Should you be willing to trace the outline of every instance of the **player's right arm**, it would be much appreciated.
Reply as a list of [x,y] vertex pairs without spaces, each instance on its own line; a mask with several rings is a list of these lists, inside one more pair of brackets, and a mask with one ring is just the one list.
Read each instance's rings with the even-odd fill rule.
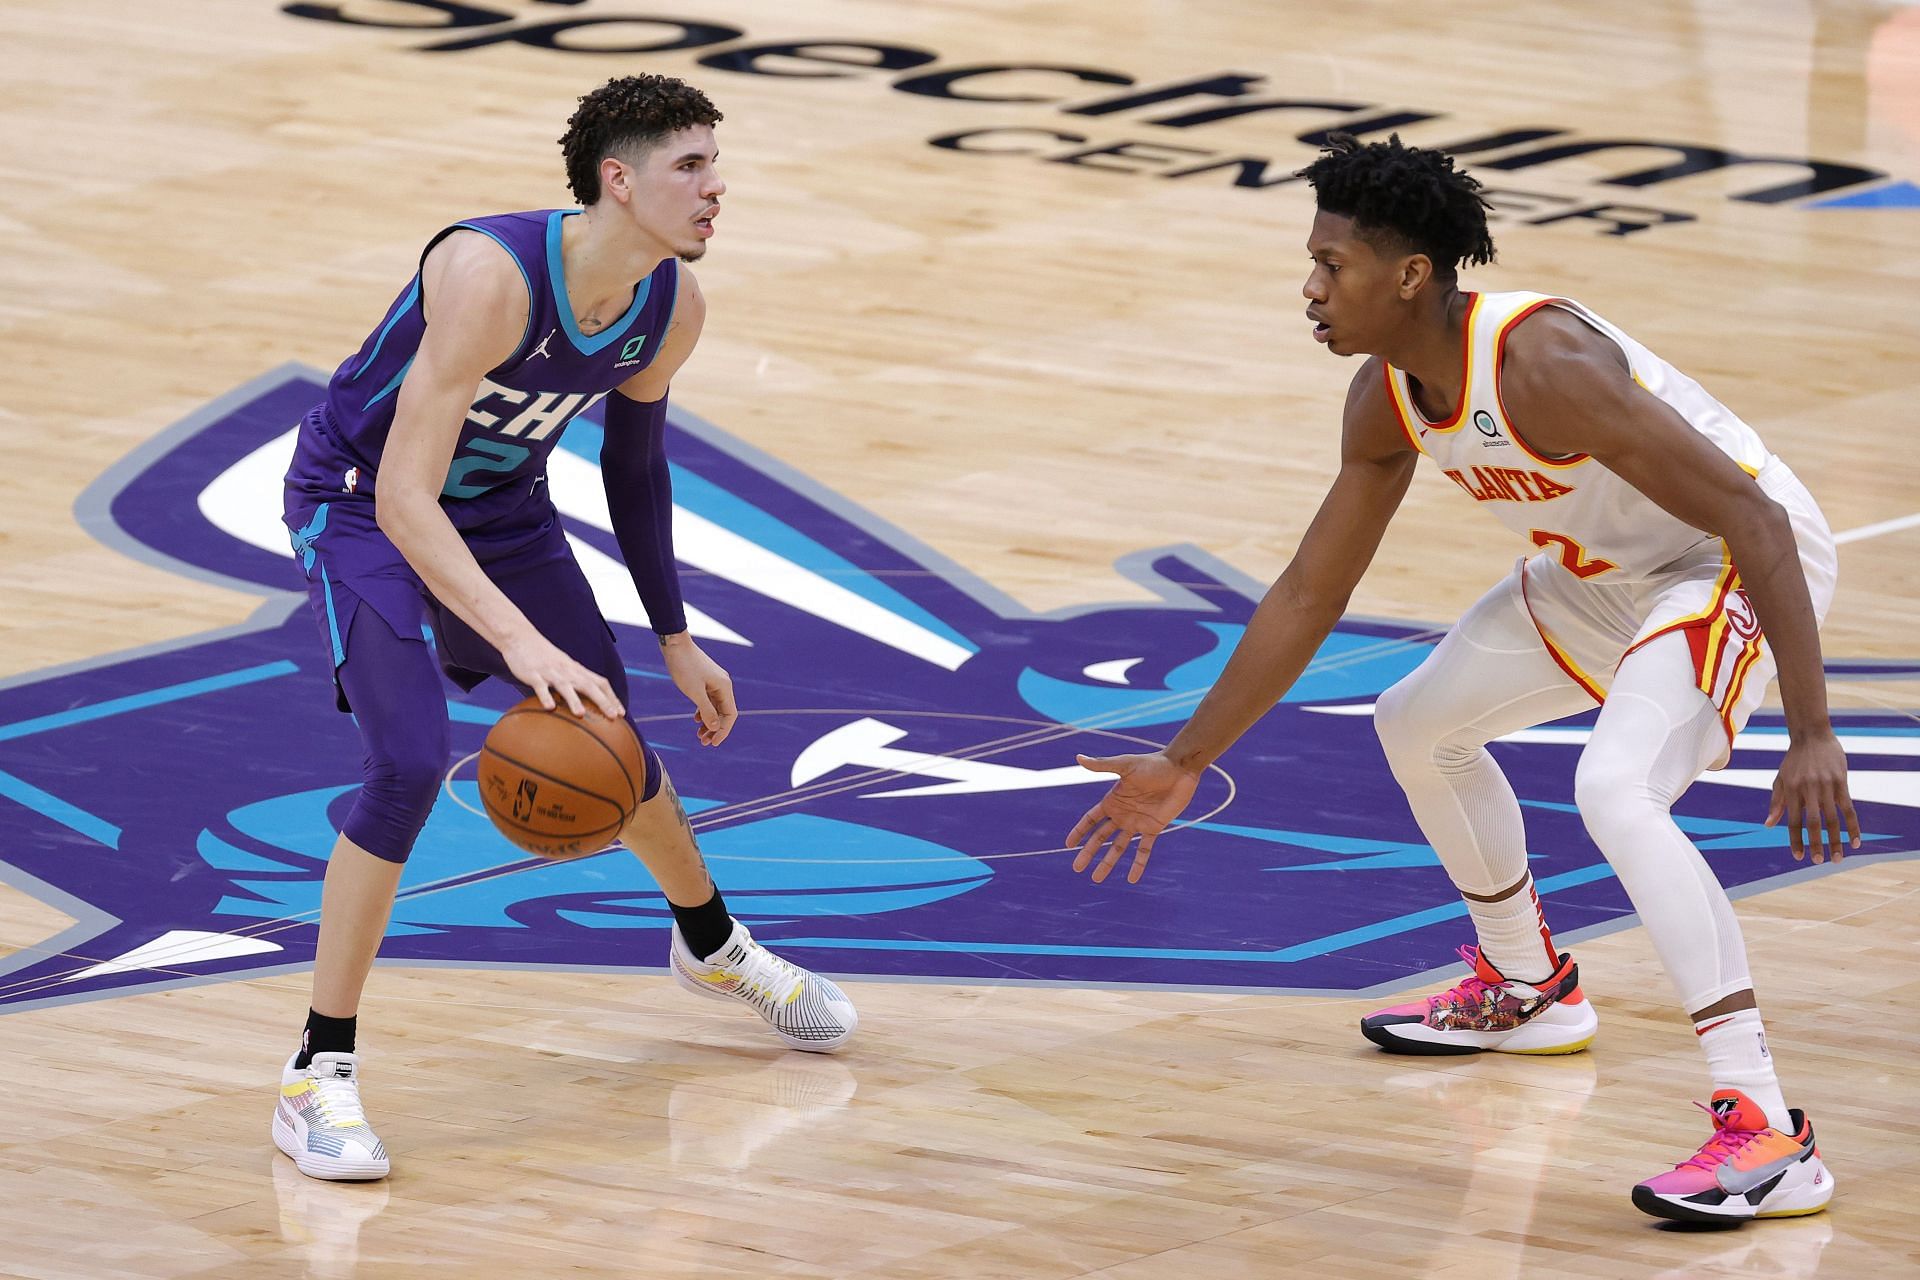
[[1120,776],[1104,798],[1083,816],[1066,840],[1081,846],[1072,869],[1084,871],[1107,846],[1092,875],[1102,883],[1136,835],[1140,842],[1127,876],[1129,884],[1140,880],[1156,838],[1189,803],[1203,771],[1287,692],[1337,623],[1407,490],[1418,456],[1397,423],[1377,359],[1370,359],[1354,378],[1344,411],[1341,468],[1291,561],[1261,601],[1218,680],[1168,747],[1152,754],[1079,759],[1085,767]]
[[458,231],[431,249],[422,267],[422,292],[428,321],[416,355],[403,381],[377,477],[375,507],[376,521],[433,595],[499,651],[512,673],[551,709],[558,697],[576,714],[584,713],[583,696],[610,717],[624,713],[607,680],[573,660],[539,634],[519,608],[486,575],[438,502],[460,432],[483,377],[514,353],[523,336],[530,301],[523,276],[503,247],[480,233]]

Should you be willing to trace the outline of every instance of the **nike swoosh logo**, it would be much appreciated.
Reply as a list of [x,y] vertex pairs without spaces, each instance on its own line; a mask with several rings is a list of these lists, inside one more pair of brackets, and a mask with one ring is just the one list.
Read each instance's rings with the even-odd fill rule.
[[1696,1026],[1695,1031],[1697,1036],[1702,1036],[1708,1032],[1726,1024],[1734,1019],[1730,1017],[1726,1017],[1711,1023],[1703,1027]]
[[1716,1180],[1722,1190],[1733,1195],[1743,1194],[1777,1176],[1809,1154],[1807,1148],[1801,1148],[1793,1152],[1750,1170],[1742,1171],[1734,1168],[1731,1162],[1721,1165],[1716,1175]]

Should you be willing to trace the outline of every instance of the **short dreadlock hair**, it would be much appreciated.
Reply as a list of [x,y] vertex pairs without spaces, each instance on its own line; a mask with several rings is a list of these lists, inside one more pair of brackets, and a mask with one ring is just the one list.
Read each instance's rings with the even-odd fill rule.
[[714,125],[724,118],[703,93],[675,78],[650,74],[616,78],[580,98],[560,143],[565,160],[568,185],[582,206],[593,204],[601,195],[600,160],[611,155],[630,162],[676,131],[697,125]]
[[1352,218],[1359,233],[1371,241],[1390,240],[1398,248],[1427,255],[1440,276],[1452,279],[1459,264],[1481,265],[1493,261],[1496,252],[1487,225],[1488,202],[1480,195],[1481,184],[1462,169],[1444,151],[1404,146],[1396,133],[1386,142],[1361,143],[1349,133],[1331,133],[1319,158],[1297,173],[1314,187],[1320,210]]

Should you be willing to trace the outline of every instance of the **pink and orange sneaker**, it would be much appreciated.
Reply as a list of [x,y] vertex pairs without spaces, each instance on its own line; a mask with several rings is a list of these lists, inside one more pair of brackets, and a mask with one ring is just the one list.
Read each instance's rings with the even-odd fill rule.
[[1631,1193],[1634,1205],[1650,1215],[1678,1221],[1730,1223],[1755,1218],[1800,1216],[1823,1211],[1832,1197],[1835,1181],[1820,1158],[1811,1127],[1801,1110],[1791,1110],[1790,1119],[1797,1129],[1792,1135],[1770,1126],[1762,1109],[1743,1093],[1731,1089],[1715,1092],[1707,1109],[1715,1131],[1695,1155],[1670,1171],[1637,1184]]
[[1467,979],[1443,993],[1379,1011],[1361,1019],[1362,1033],[1388,1052],[1427,1055],[1455,1055],[1488,1051],[1546,1055],[1574,1053],[1589,1046],[1597,1030],[1597,1016],[1578,985],[1578,970],[1568,954],[1561,953],[1555,973],[1537,985],[1507,979],[1473,946],[1462,946],[1458,953],[1475,971]]

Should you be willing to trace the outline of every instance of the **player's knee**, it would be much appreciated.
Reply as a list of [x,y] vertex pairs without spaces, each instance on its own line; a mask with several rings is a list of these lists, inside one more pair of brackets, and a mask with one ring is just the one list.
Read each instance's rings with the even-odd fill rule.
[[426,739],[416,743],[402,745],[367,762],[362,788],[343,831],[356,843],[375,855],[394,862],[405,862],[430,815],[446,773],[447,755],[445,742]]
[[1390,760],[1418,753],[1422,747],[1432,744],[1421,744],[1418,723],[1418,699],[1411,687],[1411,681],[1403,679],[1380,694],[1374,707],[1374,726],[1383,748]]
[[365,785],[368,790],[377,792],[397,808],[425,810],[430,809],[444,779],[447,764],[445,751],[414,751],[386,759],[370,770]]
[[1408,677],[1383,692],[1375,702],[1375,728],[1390,764],[1398,774],[1408,769],[1444,769],[1475,757],[1482,743],[1463,739],[1457,726],[1436,715],[1437,703],[1431,696],[1424,696],[1419,682]]
[[437,787],[402,789],[389,784],[369,781],[363,788],[342,828],[342,833],[359,846],[375,856],[394,863],[406,862],[431,813]]
[[1646,768],[1626,752],[1592,749],[1591,745],[1577,764],[1574,789],[1575,804],[1591,835],[1607,852],[1612,836],[1625,832],[1648,816],[1657,814],[1660,807],[1650,792]]

